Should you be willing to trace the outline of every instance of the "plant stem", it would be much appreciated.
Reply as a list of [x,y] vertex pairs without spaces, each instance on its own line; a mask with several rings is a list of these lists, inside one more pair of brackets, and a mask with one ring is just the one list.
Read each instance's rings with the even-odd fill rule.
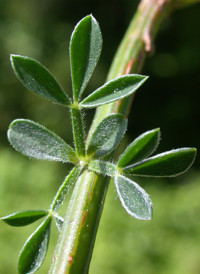
[[102,184],[102,177],[95,174],[95,173],[85,170],[77,181],[68,205],[67,211],[57,246],[53,256],[52,264],[49,273],[59,274],[74,273],[87,274],[94,244],[96,233],[98,225],[100,218],[103,205],[102,199],[105,195],[105,189],[107,189],[108,180]]
[[[109,182],[109,178],[102,176],[90,171],[85,170],[83,174],[79,178],[76,184],[68,206],[62,229],[53,257],[50,269],[48,274],[87,274],[88,272],[95,239]],[[123,74],[127,74],[131,72],[140,72],[147,54],[151,53],[153,49],[153,41],[161,23],[175,8],[187,6],[189,4],[193,4],[200,0],[142,0],[136,13],[117,52],[110,70],[107,80],[110,80]],[[114,112],[122,113],[127,117],[133,98],[129,98],[110,104],[98,108],[90,130],[90,134],[102,118]]]
[[71,108],[71,113],[72,125],[74,141],[75,146],[77,154],[80,157],[84,157],[85,155],[85,136],[83,122],[82,114],[80,109],[78,108],[73,108],[75,107]]

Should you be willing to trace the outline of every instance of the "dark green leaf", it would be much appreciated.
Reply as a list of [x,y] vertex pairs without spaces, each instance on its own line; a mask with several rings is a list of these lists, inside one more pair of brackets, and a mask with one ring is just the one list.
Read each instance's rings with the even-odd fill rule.
[[27,156],[38,159],[54,161],[69,162],[77,162],[75,151],[59,137],[55,134],[39,124],[29,120],[23,119],[17,119],[12,122],[9,128],[8,133],[8,138],[12,146],[18,151]]
[[123,167],[131,165],[142,160],[146,158],[154,152],[159,142],[160,136],[160,129],[158,128],[153,130],[145,132],[136,139],[129,145],[121,156],[118,162],[118,167]]
[[55,222],[59,232],[61,232],[62,227],[64,219],[58,215],[54,215]]
[[123,169],[124,172],[127,173],[135,175],[145,176],[162,177],[167,177],[176,176],[183,173],[188,170],[194,161],[196,154],[196,149],[194,148],[182,148],[180,149],[173,150],[163,153],[159,154],[153,157],[147,159],[136,164]]
[[24,210],[26,211],[22,211],[16,212],[7,216],[1,218],[1,220],[8,224],[8,225],[13,226],[25,226],[30,224],[47,215],[48,215],[48,211],[40,210]]
[[20,253],[18,261],[18,270],[19,274],[35,273],[38,270],[42,264],[45,258],[47,252],[49,240],[51,223],[51,218],[49,215],[44,221],[37,229],[28,239],[25,243]]
[[123,115],[119,114],[111,114],[100,121],[100,122],[90,137],[87,150],[88,155],[93,155],[94,158],[97,158],[107,154],[111,152],[119,143],[123,137],[126,131],[127,127],[127,120]]
[[92,171],[96,172],[100,174],[109,176],[114,177],[116,175],[117,171],[117,167],[113,164],[108,162],[103,162],[98,160],[94,160],[89,163],[88,168]]
[[121,176],[117,176],[114,181],[116,186],[117,192],[120,200],[123,206],[129,214],[138,219],[144,220],[148,220],[152,219],[152,202],[145,190],[141,188],[138,184],[125,177]]
[[31,58],[23,56],[15,55],[11,55],[11,63],[15,73],[18,78],[22,83],[24,85],[30,90],[41,96],[46,98],[56,103],[58,103],[64,105],[70,105],[70,100],[67,95],[52,74],[42,65],[37,61]]
[[107,104],[126,97],[130,95],[134,92],[146,81],[148,77],[140,75],[124,75],[109,82],[104,85],[95,91],[81,102],[80,106],[84,108],[92,108],[97,107],[101,105]]
[[98,23],[92,15],[89,15],[84,18],[77,24],[71,37],[70,46],[70,57],[71,69],[73,88],[74,102],[78,101],[88,82],[91,76],[98,61],[101,52],[102,44],[102,38],[100,29]]

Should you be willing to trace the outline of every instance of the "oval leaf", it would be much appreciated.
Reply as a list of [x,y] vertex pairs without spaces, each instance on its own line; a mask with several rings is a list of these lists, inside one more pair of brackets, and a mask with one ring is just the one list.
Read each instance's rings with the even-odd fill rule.
[[93,155],[94,159],[105,155],[111,152],[119,143],[123,137],[126,131],[127,127],[127,120],[123,115],[119,114],[112,114],[101,120],[101,121],[95,129],[90,138],[88,142],[88,146],[87,151],[88,155]]
[[74,150],[59,137],[55,134],[39,124],[29,120],[23,119],[18,119],[13,121],[9,127],[8,134],[8,139],[13,147],[18,151],[27,156],[38,159],[45,160],[67,162],[76,162],[76,155]]
[[51,217],[47,217],[45,220],[37,229],[28,239],[25,243],[20,253],[18,261],[18,273],[21,274],[33,273],[37,271],[39,269],[43,262],[45,258],[47,252],[49,240],[51,223]]
[[15,55],[11,55],[11,63],[15,73],[18,78],[27,88],[35,93],[52,101],[64,105],[70,105],[70,100],[67,95],[54,77],[42,64],[35,60],[31,58],[23,56]]
[[70,44],[70,57],[71,71],[73,88],[74,102],[78,101],[88,82],[91,76],[98,61],[101,52],[102,44],[102,38],[100,29],[98,23],[92,15],[89,15],[81,20],[76,26],[72,34]]
[[145,190],[141,188],[138,184],[125,177],[121,176],[117,176],[114,180],[118,195],[121,202],[123,206],[130,215],[138,219],[144,220],[148,220],[152,219],[152,202]]
[[154,152],[158,145],[160,137],[160,129],[158,128],[153,130],[145,132],[136,139],[129,145],[121,156],[118,162],[118,167],[122,168],[123,167],[131,165],[146,158]]
[[95,91],[81,102],[80,106],[84,108],[92,108],[97,107],[101,105],[107,104],[126,97],[130,95],[134,92],[146,81],[148,77],[140,75],[125,75],[110,81]]
[[34,222],[47,215],[48,215],[48,211],[40,210],[24,210],[26,211],[22,211],[16,212],[7,216],[1,218],[1,220],[8,224],[8,225],[13,226],[25,226],[30,224]]
[[196,155],[196,149],[194,148],[183,148],[174,150],[159,154],[153,157],[149,158],[134,165],[123,169],[123,171],[130,174],[144,176],[163,177],[167,177],[176,176],[183,173],[188,170],[193,163]]

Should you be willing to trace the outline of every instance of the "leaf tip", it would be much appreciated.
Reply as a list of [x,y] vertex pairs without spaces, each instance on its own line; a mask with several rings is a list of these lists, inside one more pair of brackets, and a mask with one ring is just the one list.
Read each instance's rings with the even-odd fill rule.
[[10,54],[10,60],[12,65],[14,63],[16,59],[20,58],[24,57],[23,56],[15,54]]
[[143,75],[142,74],[143,77],[142,84],[148,80],[149,78],[149,76]]
[[11,54],[10,55],[10,60],[12,68],[14,69],[14,60],[17,55]]

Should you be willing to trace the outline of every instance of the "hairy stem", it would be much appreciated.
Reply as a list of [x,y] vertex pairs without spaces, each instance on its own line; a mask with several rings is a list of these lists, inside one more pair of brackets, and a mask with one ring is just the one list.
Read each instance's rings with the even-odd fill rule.
[[[90,171],[85,170],[77,182],[67,210],[63,226],[54,254],[49,274],[87,274],[89,270],[89,265],[99,222],[103,207],[108,186],[109,178],[95,173]],[[110,80],[123,74],[127,74],[131,72],[140,72],[146,57],[153,49],[153,41],[162,22],[176,7],[184,7],[200,1],[198,0],[142,0],[137,11],[127,31],[117,52],[110,70],[107,80]],[[102,118],[114,112],[122,113],[127,117],[133,98],[129,98],[110,104],[98,108],[90,130],[90,134]]]
[[99,222],[103,205],[102,200],[106,193],[105,189],[107,189],[108,180],[102,184],[102,177],[96,175],[95,173],[85,170],[77,181],[70,200],[60,236],[54,253],[51,267],[49,273],[60,274],[72,273],[87,274],[94,244],[96,233]]
[[77,154],[80,157],[84,157],[85,155],[85,138],[83,122],[82,114],[80,109],[78,108],[71,108],[71,116],[73,133],[74,141],[75,146]]

